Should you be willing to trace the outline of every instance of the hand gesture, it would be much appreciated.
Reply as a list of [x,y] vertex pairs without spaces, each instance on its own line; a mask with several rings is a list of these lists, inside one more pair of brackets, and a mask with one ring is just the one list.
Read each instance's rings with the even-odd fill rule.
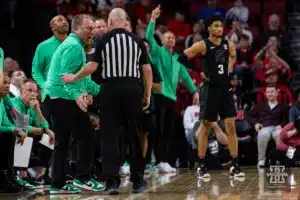
[[52,144],[50,145],[54,144],[55,140],[55,134],[53,133],[54,132],[49,129],[48,130],[47,128],[46,133],[49,137],[49,144]]
[[61,74],[61,80],[65,83],[72,83],[76,81],[75,76],[74,74]]
[[199,105],[199,93],[197,92],[195,92],[193,96],[193,105]]
[[93,103],[93,96],[91,95],[87,95],[85,99],[86,101],[87,106],[88,105],[92,105]]
[[143,110],[145,110],[149,107],[150,103],[150,97],[144,97],[143,102]]
[[82,111],[87,112],[87,102],[86,104],[87,100],[87,94],[85,93],[81,94],[76,100],[76,102],[79,107]]
[[256,125],[255,123],[255,128],[256,132],[260,132],[258,131],[263,127],[262,124],[258,123]]
[[15,128],[14,132],[19,136],[18,141],[18,143],[21,143],[21,146],[23,144],[25,139],[27,135],[23,130],[19,128]]
[[160,7],[160,5],[159,5],[152,11],[151,18],[152,21],[156,21],[159,17],[161,12]]
[[38,100],[37,99],[34,99],[30,100],[29,106],[32,108],[37,109],[38,109],[40,105]]

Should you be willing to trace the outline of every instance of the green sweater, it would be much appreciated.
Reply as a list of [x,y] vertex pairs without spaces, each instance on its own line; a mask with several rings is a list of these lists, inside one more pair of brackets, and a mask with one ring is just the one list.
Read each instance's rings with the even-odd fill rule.
[[4,64],[4,52],[2,48],[0,46],[0,70],[3,70]]
[[82,93],[86,93],[90,94],[94,96],[98,94],[101,87],[92,81],[90,75],[73,83],[63,83],[61,79],[61,74],[67,73],[70,74],[76,74],[86,63],[86,57],[84,49],[84,45],[78,36],[73,33],[71,33],[61,44],[54,53],[51,61],[47,79],[44,89],[45,89],[45,96],[48,95],[54,98],[61,98],[69,100],[76,100]]
[[16,127],[16,126],[11,123],[8,118],[7,115],[4,105],[2,98],[0,101],[0,114],[1,112],[0,117],[0,134],[4,132],[13,132]]
[[155,22],[151,21],[148,26],[146,34],[146,39],[148,40],[150,48],[150,56],[154,66],[157,67],[160,74],[162,78],[162,95],[163,95],[175,101],[176,101],[176,89],[178,84],[178,80],[181,79],[183,83],[188,89],[192,93],[196,92],[197,89],[185,67],[177,61],[179,55],[174,53],[171,55],[169,51],[164,47],[158,45],[154,37],[155,29]]
[[38,128],[44,128],[48,129],[49,127],[49,125],[47,121],[40,122],[37,111],[33,108],[28,107],[25,105],[20,97],[12,98],[7,97],[4,101],[4,103],[9,105],[10,108],[11,106],[19,112],[21,114],[30,116],[29,117],[29,121],[28,125],[29,125],[27,130],[29,134],[31,132],[31,128],[32,126]]
[[45,84],[50,65],[51,60],[53,55],[55,51],[61,43],[61,41],[52,36],[52,37],[46,40],[39,44],[35,52],[35,53],[32,64],[32,76],[38,85],[42,90],[42,97],[44,96],[43,93],[44,84]]

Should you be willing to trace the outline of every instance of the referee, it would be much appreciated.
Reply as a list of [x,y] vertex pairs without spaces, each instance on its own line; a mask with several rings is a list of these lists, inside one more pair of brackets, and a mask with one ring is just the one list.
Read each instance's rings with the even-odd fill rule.
[[[114,8],[109,15],[108,26],[111,31],[103,35],[101,39],[97,41],[96,48],[91,50],[95,52],[92,60],[75,75],[69,74],[62,75],[63,82],[73,82],[92,73],[100,66],[101,68],[101,87],[99,100],[100,106],[100,111],[101,131],[103,131],[103,171],[107,178],[106,188],[109,195],[114,195],[119,194],[118,188],[120,184],[119,172],[121,155],[120,145],[120,137],[128,139],[132,149],[131,156],[131,177],[130,179],[133,183],[133,193],[143,192],[147,187],[147,182],[143,179],[144,167],[145,169],[137,126],[137,122],[142,110],[142,105],[146,109],[149,105],[151,92],[152,80],[152,72],[144,42],[140,37],[125,30],[126,17],[126,13],[123,9]],[[140,83],[142,79],[145,87]]]

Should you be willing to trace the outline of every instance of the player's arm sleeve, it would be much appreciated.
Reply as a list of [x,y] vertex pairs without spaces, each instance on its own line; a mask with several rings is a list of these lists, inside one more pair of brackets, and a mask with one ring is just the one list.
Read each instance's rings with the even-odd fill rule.
[[[76,72],[83,66],[79,66],[82,64],[82,50],[80,46],[76,45],[70,45],[62,54],[61,64],[62,68],[61,69],[60,74],[76,74]],[[78,83],[77,81],[73,83],[63,83],[64,85],[64,87],[68,94],[75,100],[81,95],[81,93],[79,89]]]
[[179,76],[185,86],[191,93],[195,93],[197,90],[197,89],[194,83],[193,82],[193,81],[186,69],[185,66],[181,65],[180,68],[179,72]]
[[179,54],[178,61],[182,64],[188,68],[194,69],[194,63],[192,59],[193,58],[198,55],[202,55],[204,54],[206,50],[206,46],[204,41],[201,41],[194,43],[191,47],[185,50]]
[[3,71],[4,63],[4,52],[2,48],[0,46],[0,71]]
[[86,79],[86,89],[89,95],[90,93],[93,96],[95,96],[99,94],[100,89],[100,85],[99,85],[92,80],[91,77],[92,76],[87,76]]
[[32,76],[33,78],[36,82],[40,88],[43,88],[46,81],[44,76],[43,75],[42,71],[44,67],[45,61],[42,56],[41,54],[42,54],[40,46],[38,46],[35,52],[35,53],[32,64]]
[[145,37],[149,44],[150,49],[150,53],[152,56],[159,55],[160,51],[160,47],[161,48],[156,41],[154,37],[155,31],[155,23],[154,21],[150,21],[150,22],[147,28],[146,32]]

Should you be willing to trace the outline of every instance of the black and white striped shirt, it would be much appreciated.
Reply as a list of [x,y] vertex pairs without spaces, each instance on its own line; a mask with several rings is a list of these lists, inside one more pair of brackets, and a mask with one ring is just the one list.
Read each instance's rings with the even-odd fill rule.
[[95,52],[91,57],[90,61],[97,62],[101,70],[100,74],[102,82],[112,79],[130,78],[137,79],[142,79],[142,74],[140,66],[145,64],[149,64],[149,60],[147,50],[143,40],[138,36],[123,29],[113,29],[113,30],[105,34],[96,40],[95,41]]

